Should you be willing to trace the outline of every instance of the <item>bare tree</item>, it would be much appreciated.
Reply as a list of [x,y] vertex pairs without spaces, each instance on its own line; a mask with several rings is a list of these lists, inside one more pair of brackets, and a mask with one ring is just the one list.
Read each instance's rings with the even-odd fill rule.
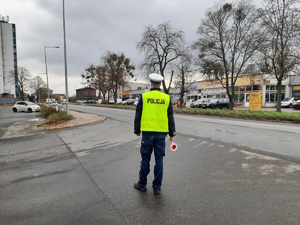
[[[148,73],[155,72],[159,72],[166,79],[165,73],[167,69],[170,69],[171,63],[177,59],[181,56],[183,51],[182,47],[184,42],[183,33],[181,30],[173,30],[169,23],[162,23],[155,28],[151,26],[147,26],[142,34],[142,40],[138,43],[137,47],[140,52],[145,52],[145,57],[143,61],[140,66],[144,70]],[[173,74],[172,72],[170,79],[168,87],[167,88],[165,80],[162,82],[164,91],[165,93],[169,93],[169,90],[172,82]]]
[[[24,100],[24,94],[25,88],[29,86],[30,82],[30,78],[31,76],[28,70],[24,67],[18,67],[17,74],[18,80],[18,84],[21,96],[21,99]],[[10,73],[11,79],[15,79],[15,73],[14,71],[10,71]]]
[[234,101],[234,88],[236,81],[252,58],[257,48],[259,35],[259,28],[256,21],[257,17],[256,14],[255,6],[247,0],[241,0],[234,4],[227,4],[218,3],[212,8],[208,9],[197,31],[200,37],[194,45],[194,47],[200,51],[199,58],[203,73],[207,75],[209,79],[215,79],[219,81],[226,90],[227,95],[230,101],[230,109],[233,109]]
[[184,105],[184,95],[188,90],[190,85],[192,85],[195,81],[194,76],[193,76],[195,72],[192,68],[192,55],[188,53],[191,51],[187,48],[185,52],[180,58],[180,62],[174,65],[175,69],[175,88],[178,88],[180,91],[180,95],[179,99],[180,105]]
[[37,76],[35,77],[28,82],[30,83],[29,86],[34,90],[34,94],[35,92],[36,96],[38,96],[37,100],[40,102],[41,98],[42,88],[46,88],[46,84],[40,76]]
[[260,66],[262,71],[274,75],[277,81],[277,102],[276,111],[281,112],[281,91],[282,81],[290,75],[294,75],[299,73],[300,51],[299,53],[300,33],[300,11],[296,4],[300,2],[299,0],[263,0],[264,7],[259,10],[260,19],[262,26],[263,39],[259,48],[261,55],[261,62]]
[[117,98],[118,90],[125,85],[126,79],[128,77],[132,77],[134,76],[132,72],[135,68],[130,59],[125,57],[124,53],[118,54],[108,51],[105,56],[102,57],[103,63],[106,69],[107,69],[107,74],[109,75],[109,79],[110,88],[113,92],[114,102],[117,102]]

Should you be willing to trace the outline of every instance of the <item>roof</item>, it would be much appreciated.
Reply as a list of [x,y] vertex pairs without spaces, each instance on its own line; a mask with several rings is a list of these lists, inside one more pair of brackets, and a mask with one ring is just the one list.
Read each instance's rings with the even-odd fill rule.
[[86,87],[84,88],[76,89],[76,91],[85,90],[90,89],[91,90],[95,90],[95,89],[90,87]]

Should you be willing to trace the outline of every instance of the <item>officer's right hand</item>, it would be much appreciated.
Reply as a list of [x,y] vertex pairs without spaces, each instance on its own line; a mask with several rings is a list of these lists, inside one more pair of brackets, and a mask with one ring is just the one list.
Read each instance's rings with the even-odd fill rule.
[[170,135],[170,140],[173,141],[175,140],[175,136],[171,137]]

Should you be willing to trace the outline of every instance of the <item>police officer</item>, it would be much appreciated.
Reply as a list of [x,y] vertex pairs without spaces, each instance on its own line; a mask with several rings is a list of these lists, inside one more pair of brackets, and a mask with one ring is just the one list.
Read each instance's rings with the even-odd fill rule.
[[147,176],[150,171],[150,163],[151,155],[154,149],[155,162],[154,173],[154,178],[152,185],[155,195],[160,195],[163,175],[163,158],[165,155],[166,135],[169,134],[171,141],[174,141],[175,131],[175,126],[173,114],[172,104],[168,95],[160,91],[161,81],[164,79],[161,75],[153,73],[149,75],[151,86],[150,92],[143,93],[137,105],[134,123],[134,133],[139,137],[142,131],[142,138],[140,151],[142,159],[140,166],[139,176],[139,180],[133,187],[143,192],[147,190],[146,186],[147,184]]

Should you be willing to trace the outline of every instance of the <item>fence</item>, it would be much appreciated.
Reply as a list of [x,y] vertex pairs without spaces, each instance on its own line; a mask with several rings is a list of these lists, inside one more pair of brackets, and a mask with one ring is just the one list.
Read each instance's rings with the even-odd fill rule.
[[7,104],[15,104],[17,101],[21,101],[21,99],[15,98],[0,98],[0,105]]

